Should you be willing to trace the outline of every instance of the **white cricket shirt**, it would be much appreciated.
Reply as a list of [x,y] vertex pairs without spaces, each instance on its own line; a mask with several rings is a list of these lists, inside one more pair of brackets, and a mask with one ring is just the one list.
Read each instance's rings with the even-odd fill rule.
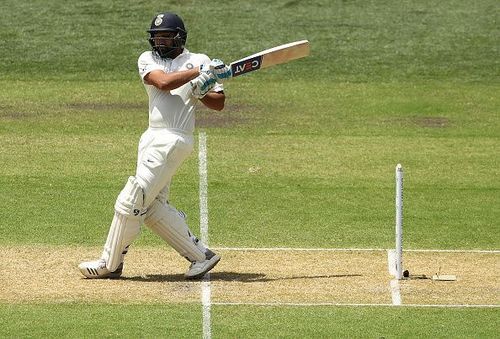
[[[151,51],[147,51],[141,54],[138,60],[139,73],[143,81],[147,93],[149,97],[149,126],[155,128],[169,128],[190,136],[193,133],[195,124],[195,111],[197,99],[193,96],[189,82],[179,88],[169,91],[163,91],[152,85],[144,83],[144,77],[153,70],[163,70],[165,73],[185,70],[205,64],[210,63],[210,58],[203,54],[190,53],[186,48],[183,53],[174,59],[163,59],[159,57]],[[217,83],[211,91],[223,91],[223,86]]]

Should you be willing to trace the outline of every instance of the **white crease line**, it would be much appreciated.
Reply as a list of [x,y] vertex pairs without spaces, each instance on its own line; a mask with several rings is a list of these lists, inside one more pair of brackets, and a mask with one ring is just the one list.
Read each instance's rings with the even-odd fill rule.
[[448,250],[432,249],[409,249],[407,250],[403,250],[403,252],[427,252],[448,253],[491,253],[496,254],[500,253],[500,250],[487,250],[473,249],[469,250],[463,249],[452,250],[452,249]]
[[[208,229],[208,182],[207,159],[207,142],[206,133],[200,131],[199,136],[199,175],[200,179],[199,183],[200,225],[201,240],[207,247],[209,242]],[[211,294],[210,275],[208,272],[203,278],[201,285],[202,293],[201,300],[202,298],[203,335],[204,339],[211,339]]]
[[204,277],[202,283],[201,281],[202,287],[202,306],[203,312],[202,310],[203,316],[203,339],[210,339],[211,337],[211,294],[210,277],[210,273],[207,273]]
[[[274,302],[276,303],[242,302],[213,302],[212,305],[221,306],[262,306],[281,307],[285,306],[300,307],[331,306],[342,307],[396,307],[396,305],[392,304],[360,303],[282,303]],[[397,305],[397,307],[425,308],[500,308],[500,304],[430,304],[404,304],[402,305]]]
[[402,304],[402,300],[401,298],[399,280],[397,279],[392,279],[390,282],[392,304],[396,306],[401,306]]
[[200,215],[200,226],[201,238],[202,242],[208,246],[209,237],[208,234],[208,182],[207,159],[207,140],[205,132],[200,132],[199,137],[199,193]]
[[[376,248],[291,248],[287,247],[265,248],[237,247],[213,247],[213,249],[225,251],[303,251],[307,252],[309,251],[314,252],[314,251],[337,252],[357,252],[355,251],[377,252],[388,251],[388,249]],[[403,250],[403,252],[424,252],[447,253],[479,253],[500,254],[500,250],[488,250],[470,249],[472,250],[464,249],[452,250],[430,249],[410,249],[406,250]]]
[[371,252],[378,251],[386,251],[386,249],[361,248],[290,248],[286,247],[264,248],[256,248],[234,247],[213,247],[218,250],[235,251],[307,251],[330,251],[334,252],[351,251],[367,251]]
[[[398,306],[402,305],[402,301],[401,297],[399,279],[395,278],[390,281],[390,286],[392,302],[393,305]],[[395,277],[396,277],[397,273],[396,272],[396,251],[393,249],[389,250],[387,250],[388,266],[389,273]]]
[[396,251],[393,249],[389,250],[387,250],[388,260],[388,270],[390,275],[395,276],[396,276],[397,272],[396,271],[396,264],[395,266],[396,258]]

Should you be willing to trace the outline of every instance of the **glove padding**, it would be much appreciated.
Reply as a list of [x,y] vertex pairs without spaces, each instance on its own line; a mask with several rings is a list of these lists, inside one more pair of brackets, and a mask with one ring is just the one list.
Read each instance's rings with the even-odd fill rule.
[[203,98],[215,85],[216,83],[215,77],[206,72],[201,72],[199,76],[194,79],[190,81],[190,83],[192,90],[194,96],[199,99]]
[[206,65],[206,64],[201,66],[200,68],[200,72],[203,72],[211,74],[215,77],[215,79],[218,83],[222,83],[225,80],[231,77],[232,75],[230,68],[226,65],[225,66],[224,62],[218,59],[212,59],[210,63],[211,64]]
[[224,62],[218,59],[213,59],[210,64],[209,67],[212,72],[214,75],[217,82],[221,83],[225,80],[231,77],[232,74],[230,69],[226,64],[225,66]]

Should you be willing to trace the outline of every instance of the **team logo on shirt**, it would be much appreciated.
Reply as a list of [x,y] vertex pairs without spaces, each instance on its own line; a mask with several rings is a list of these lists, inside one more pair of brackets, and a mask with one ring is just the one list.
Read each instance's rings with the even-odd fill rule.
[[194,67],[195,66],[191,63],[187,63],[186,66],[187,69],[193,69]]
[[159,14],[156,18],[154,24],[156,25],[154,26],[159,26],[161,25],[163,20],[164,14]]

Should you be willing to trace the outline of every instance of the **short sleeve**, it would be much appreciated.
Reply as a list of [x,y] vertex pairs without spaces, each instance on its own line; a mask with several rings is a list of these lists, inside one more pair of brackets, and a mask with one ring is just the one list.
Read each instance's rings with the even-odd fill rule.
[[162,66],[154,61],[153,56],[151,51],[147,51],[147,52],[142,53],[138,60],[138,68],[139,74],[143,80],[148,73],[149,73],[155,70],[162,70],[163,68]]

